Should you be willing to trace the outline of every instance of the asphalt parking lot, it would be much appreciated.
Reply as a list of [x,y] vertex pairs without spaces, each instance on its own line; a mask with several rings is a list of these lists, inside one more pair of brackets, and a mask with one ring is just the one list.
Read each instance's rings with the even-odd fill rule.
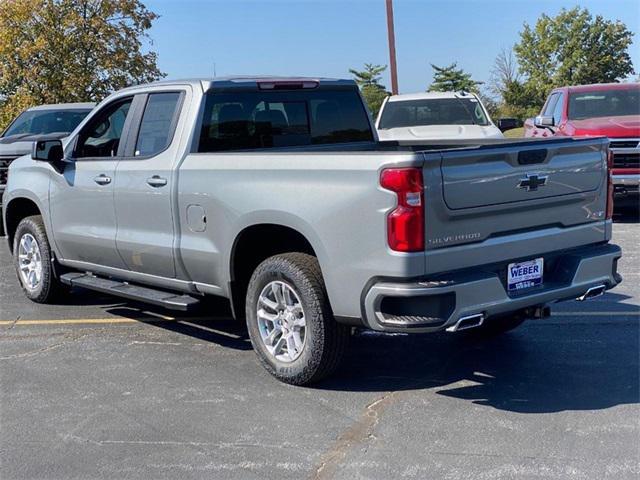
[[348,356],[337,376],[311,389],[280,385],[259,366],[242,328],[233,323],[223,307],[212,305],[210,314],[176,318],[171,313],[78,291],[64,305],[44,306],[30,303],[21,295],[4,238],[0,249],[0,479],[326,478],[531,479],[637,479],[640,475],[640,241],[640,223],[625,216],[614,225],[614,241],[623,247],[624,257],[620,265],[625,282],[615,290],[590,302],[558,304],[551,319],[529,322],[514,332],[484,342],[447,334],[416,336],[359,334],[354,336]]

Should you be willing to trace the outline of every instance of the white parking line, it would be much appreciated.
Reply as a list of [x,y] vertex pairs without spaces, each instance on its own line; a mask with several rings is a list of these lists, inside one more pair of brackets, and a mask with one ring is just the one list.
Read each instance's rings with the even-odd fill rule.
[[176,318],[166,318],[150,317],[148,318],[131,319],[129,318],[102,318],[80,319],[49,319],[17,320],[0,320],[0,325],[37,325],[60,324],[114,324],[137,323],[142,322],[146,323],[153,322],[155,323],[160,322],[176,321]]
[[[19,326],[42,325],[73,325],[118,324],[150,323],[169,322],[189,322],[207,320],[215,321],[215,317],[188,317],[178,318],[163,315],[137,318],[101,318],[67,319],[29,319],[9,320],[0,320],[0,326],[6,326],[10,325]],[[567,316],[578,317],[582,316],[587,317],[599,316],[606,317],[616,316],[623,317],[631,317],[640,315],[640,310],[634,312],[606,311],[554,312],[551,316],[558,317]]]

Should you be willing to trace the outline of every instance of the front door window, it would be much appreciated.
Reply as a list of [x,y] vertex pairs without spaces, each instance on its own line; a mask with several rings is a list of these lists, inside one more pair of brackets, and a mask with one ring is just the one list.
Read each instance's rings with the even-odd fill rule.
[[113,157],[118,155],[118,151],[121,146],[122,135],[126,119],[133,99],[127,98],[106,107],[102,112],[98,113],[80,134],[78,140],[75,153],[75,158],[99,157]]

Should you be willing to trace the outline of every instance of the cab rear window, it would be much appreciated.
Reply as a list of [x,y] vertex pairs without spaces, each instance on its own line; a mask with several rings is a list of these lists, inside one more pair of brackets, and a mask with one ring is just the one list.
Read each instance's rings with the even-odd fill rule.
[[372,141],[373,137],[367,113],[356,89],[342,90],[319,90],[310,91],[289,91],[209,92],[206,99],[198,152],[211,152],[278,148],[285,147],[355,142]]

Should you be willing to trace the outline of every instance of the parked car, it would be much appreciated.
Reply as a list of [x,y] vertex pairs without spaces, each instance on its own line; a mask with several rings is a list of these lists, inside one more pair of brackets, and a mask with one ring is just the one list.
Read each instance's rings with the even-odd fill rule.
[[423,93],[396,95],[390,96],[385,99],[378,115],[376,126],[380,140],[455,139],[505,138],[500,129],[494,125],[486,109],[479,98],[474,93],[460,92],[428,92]]
[[[7,181],[7,174],[10,163],[17,158],[32,151],[33,142],[42,138],[63,138],[73,131],[92,109],[95,104],[87,103],[68,103],[37,106],[26,110],[16,117],[0,136],[0,212],[2,208],[2,197]],[[5,234],[0,224],[0,236]]]
[[609,138],[613,161],[612,167],[615,199],[616,206],[638,206],[640,202],[639,192],[640,178],[640,83],[619,83],[617,84],[598,84],[558,88],[551,92],[539,116],[525,121],[525,137],[575,136],[580,137],[603,136]]
[[251,341],[263,366],[279,380],[304,385],[328,376],[337,367],[354,326],[385,332],[500,331],[514,328],[528,318],[547,316],[553,301],[598,296],[622,281],[616,270],[621,248],[609,243],[612,229],[608,199],[607,139],[582,139],[451,141],[450,149],[439,142],[379,142],[355,82],[344,80],[280,78],[229,78],[158,83],[129,88],[111,95],[65,140],[38,140],[31,156],[21,157],[10,166],[4,219],[20,285],[33,302],[48,303],[72,285],[179,310],[195,308],[207,294],[229,298],[235,317],[246,320]]

